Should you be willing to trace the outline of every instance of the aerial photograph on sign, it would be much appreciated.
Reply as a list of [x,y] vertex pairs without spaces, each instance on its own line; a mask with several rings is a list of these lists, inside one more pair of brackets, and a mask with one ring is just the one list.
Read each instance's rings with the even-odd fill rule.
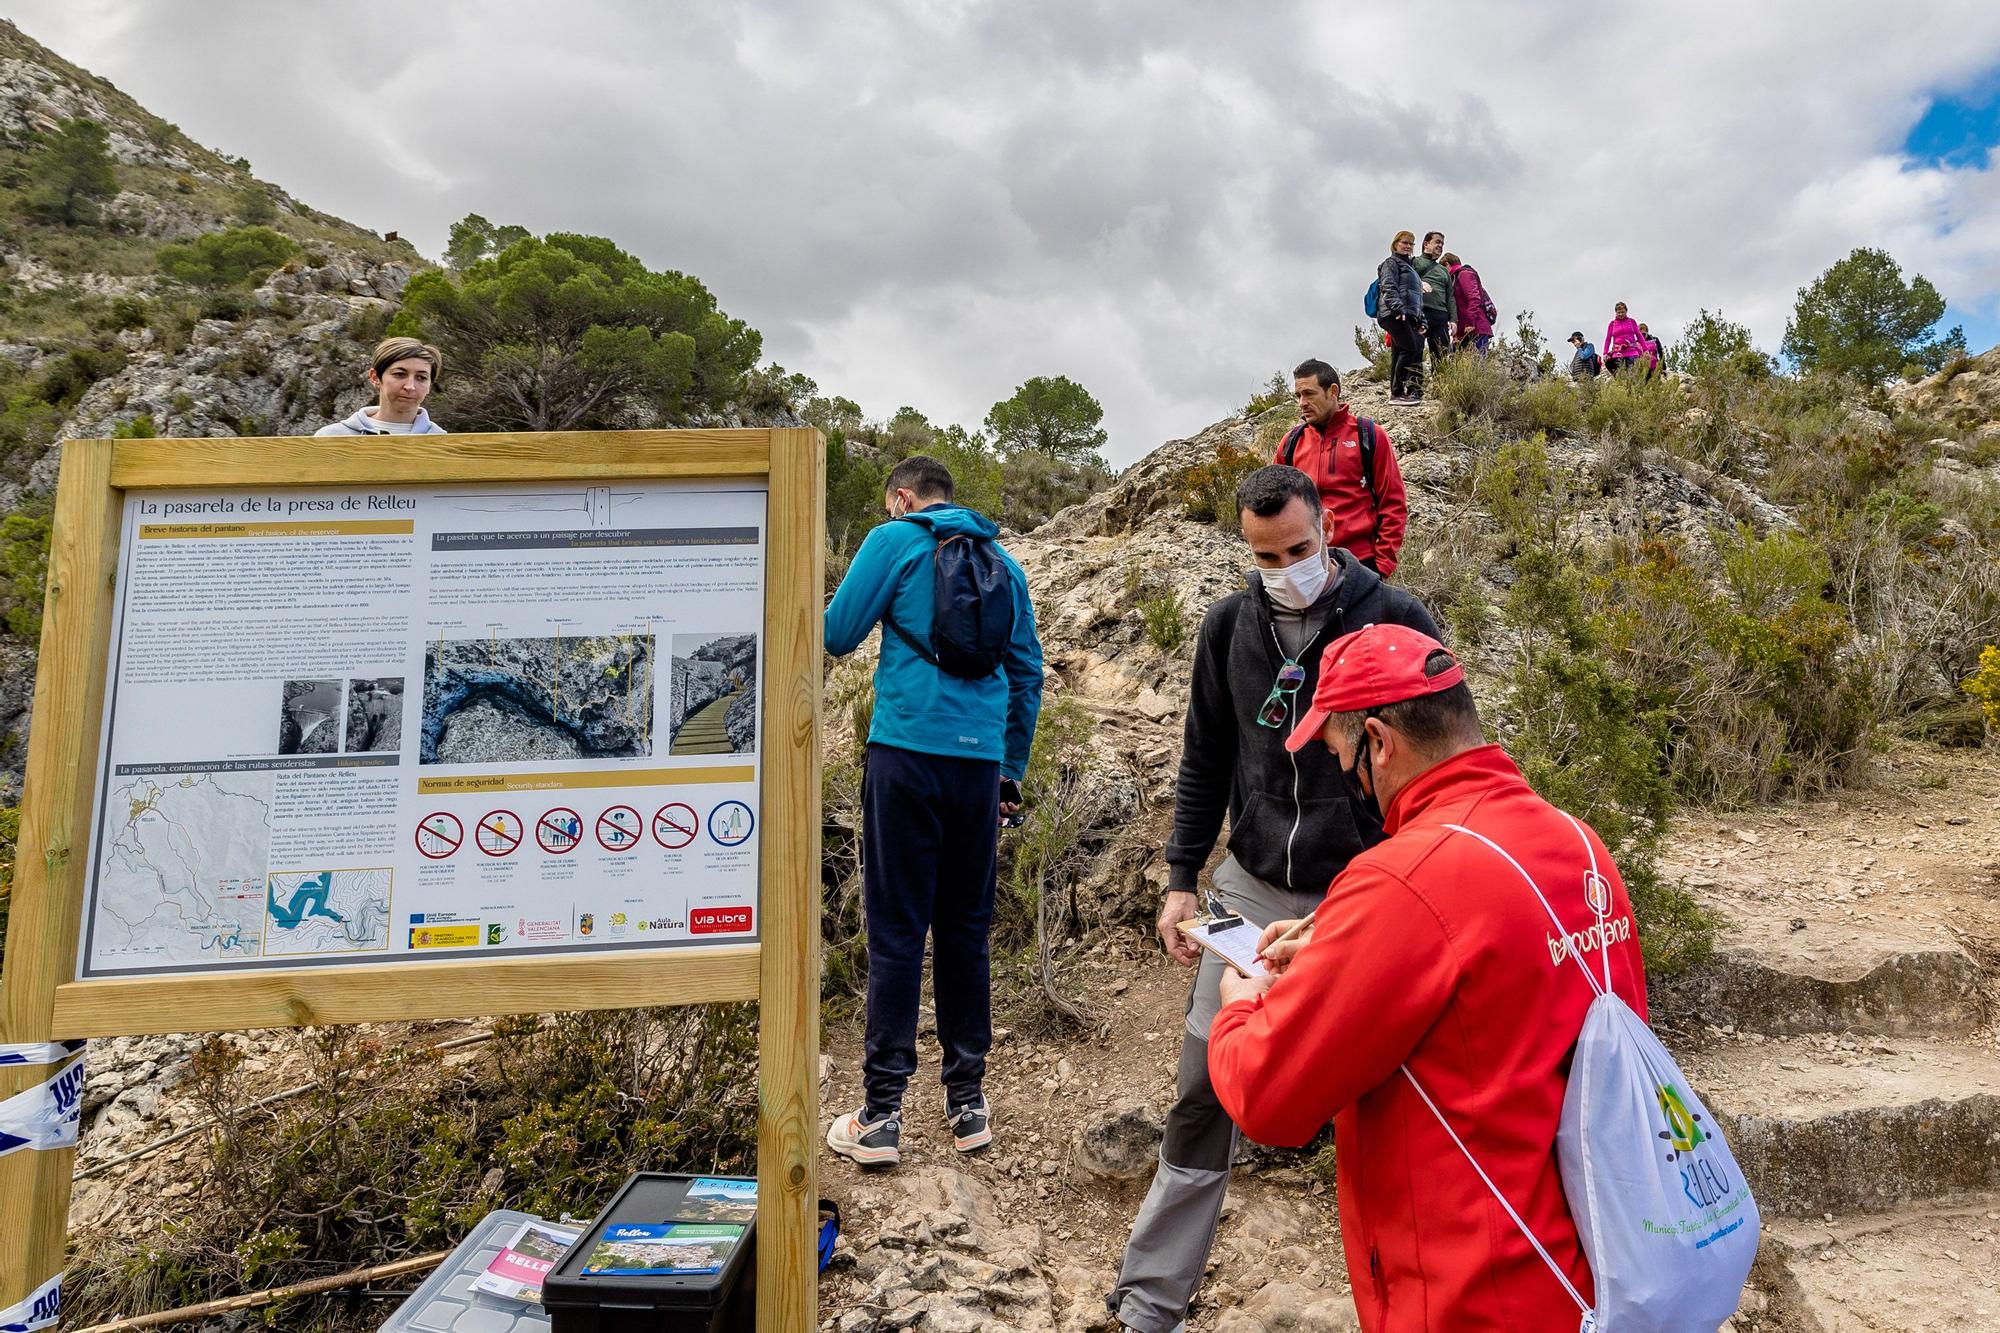
[[756,746],[757,702],[756,692],[757,640],[756,634],[675,634],[669,703],[671,755],[714,755],[750,753]]
[[594,636],[439,640],[426,646],[420,762],[427,764],[474,764],[577,759],[646,757],[652,754],[654,640],[650,634],[618,634]]
[[337,751],[342,717],[342,686],[339,680],[291,680],[283,682],[281,712],[275,752],[282,755],[333,753]]

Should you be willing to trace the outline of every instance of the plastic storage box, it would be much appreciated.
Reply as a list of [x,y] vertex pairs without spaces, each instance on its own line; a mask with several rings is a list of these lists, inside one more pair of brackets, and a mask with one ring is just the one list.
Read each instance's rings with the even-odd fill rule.
[[501,1210],[488,1214],[381,1328],[381,1333],[548,1333],[552,1325],[546,1312],[535,1304],[509,1300],[472,1289],[471,1283],[484,1272],[523,1223],[545,1220],[519,1211]]
[[[554,1333],[755,1333],[754,1197],[741,1222],[720,1222],[717,1209],[690,1198],[690,1185],[701,1179],[754,1187],[754,1182],[725,1178],[641,1172],[630,1179],[584,1231],[579,1242],[544,1280],[543,1301]],[[715,1260],[714,1271],[619,1273],[590,1271],[601,1244],[619,1243],[628,1255],[658,1259],[665,1266],[703,1267],[703,1253]],[[716,1231],[731,1224],[743,1227],[735,1242],[723,1246]],[[670,1225],[693,1230],[651,1235]]]

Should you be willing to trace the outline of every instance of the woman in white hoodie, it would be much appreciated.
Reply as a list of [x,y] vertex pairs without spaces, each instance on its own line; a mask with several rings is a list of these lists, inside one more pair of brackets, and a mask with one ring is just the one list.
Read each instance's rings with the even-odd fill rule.
[[361,408],[346,419],[321,428],[315,435],[336,436],[398,434],[441,434],[446,432],[432,422],[423,406],[441,370],[441,356],[437,348],[410,337],[390,337],[378,343],[373,352],[367,380],[377,391],[377,404]]

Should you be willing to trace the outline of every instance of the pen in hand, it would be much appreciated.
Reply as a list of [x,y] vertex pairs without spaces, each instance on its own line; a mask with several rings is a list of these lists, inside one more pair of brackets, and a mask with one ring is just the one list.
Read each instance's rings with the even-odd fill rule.
[[1312,924],[1315,918],[1310,915],[1299,919],[1267,944],[1259,948],[1258,955],[1260,959],[1269,959],[1269,951],[1277,945],[1295,937]]

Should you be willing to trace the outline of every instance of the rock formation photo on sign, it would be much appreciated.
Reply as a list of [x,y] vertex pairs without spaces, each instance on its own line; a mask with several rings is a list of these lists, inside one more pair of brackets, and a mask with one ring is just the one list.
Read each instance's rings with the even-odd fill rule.
[[283,684],[277,753],[282,755],[334,753],[337,749],[341,722],[341,682],[335,681],[288,681]]
[[437,642],[426,649],[420,763],[488,763],[649,756],[652,752],[653,637],[649,635],[608,635],[578,638],[499,638]]
[[343,750],[348,753],[395,752],[400,750],[402,714],[404,699],[404,681],[402,677],[348,680],[345,732]]
[[670,700],[670,753],[674,755],[739,754],[753,752],[756,744],[756,635],[675,635]]

